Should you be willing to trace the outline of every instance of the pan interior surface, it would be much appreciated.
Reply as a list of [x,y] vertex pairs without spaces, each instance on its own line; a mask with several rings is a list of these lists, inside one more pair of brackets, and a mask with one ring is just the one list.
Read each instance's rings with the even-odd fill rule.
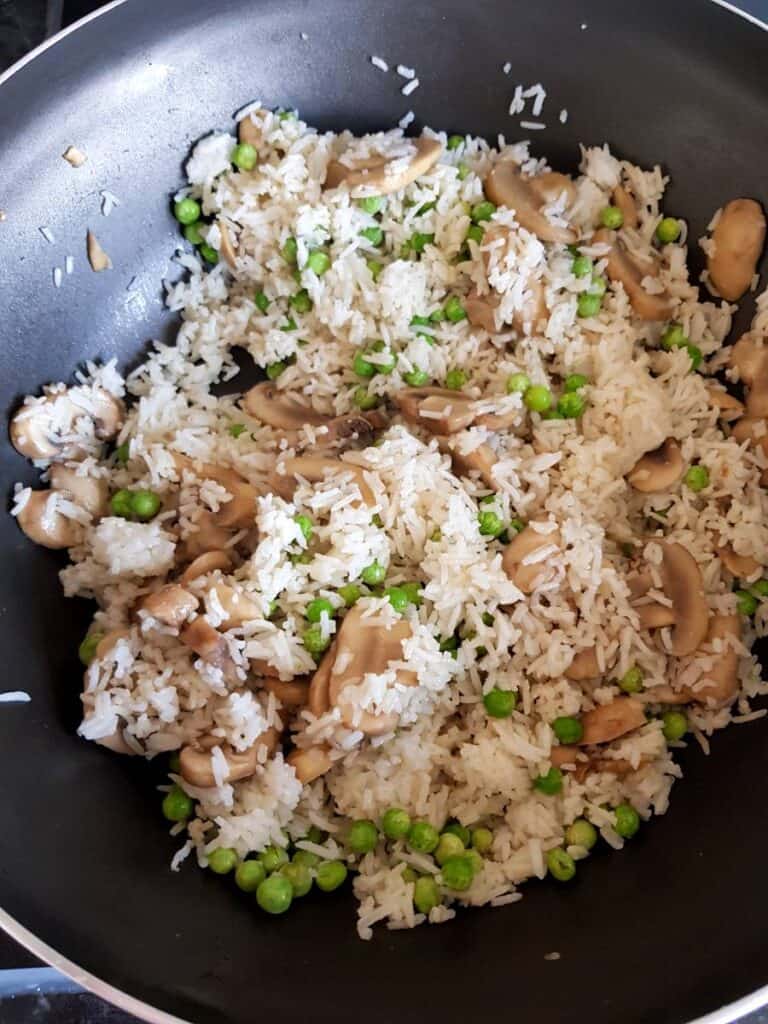
[[[78,362],[117,356],[121,366],[135,365],[150,338],[170,338],[175,327],[159,289],[178,239],[167,196],[182,180],[181,164],[191,143],[257,97],[267,106],[296,106],[311,125],[360,132],[394,125],[411,106],[420,125],[513,140],[525,134],[507,112],[515,84],[543,83],[548,96],[532,149],[563,171],[576,168],[579,143],[609,142],[618,155],[673,174],[668,206],[688,219],[693,240],[702,235],[714,210],[736,194],[765,199],[764,123],[768,106],[767,37],[759,28],[710,3],[648,1],[642,8],[590,0],[577,9],[567,0],[430,4],[227,0],[127,0],[45,51],[0,86],[0,142],[5,220],[0,226],[2,407],[7,418],[20,397],[50,380],[68,380]],[[581,870],[573,887],[528,883],[522,903],[507,909],[460,913],[455,924],[406,932],[377,931],[369,944],[355,937],[353,898],[310,894],[285,919],[267,920],[234,887],[189,866],[174,875],[167,868],[178,842],[166,834],[159,811],[157,770],[76,739],[81,672],[75,651],[91,615],[86,604],[63,599],[56,578],[61,559],[27,542],[8,515],[0,519],[4,571],[0,580],[0,634],[6,659],[6,688],[27,690],[31,704],[3,706],[0,722],[4,825],[0,861],[0,905],[74,963],[154,1006],[200,1024],[249,1021],[269,1015],[286,1022],[472,1020],[508,1015],[520,1021],[680,1022],[719,1008],[768,982],[763,908],[768,892],[764,863],[768,829],[761,783],[768,765],[765,722],[719,733],[709,759],[692,748],[680,759],[686,778],[674,788],[670,813],[654,820],[620,855],[597,853]],[[417,68],[421,88],[409,98],[400,94],[402,81],[371,66],[372,54]],[[85,227],[95,230],[116,267],[109,275],[85,271]],[[38,476],[6,443],[0,453],[4,491]],[[82,271],[55,290],[51,274],[61,251],[73,253]],[[88,164],[75,173],[59,156],[72,143],[88,153]],[[98,190],[109,189],[122,203],[106,221],[98,214]],[[39,232],[45,224],[61,243],[55,254]]]

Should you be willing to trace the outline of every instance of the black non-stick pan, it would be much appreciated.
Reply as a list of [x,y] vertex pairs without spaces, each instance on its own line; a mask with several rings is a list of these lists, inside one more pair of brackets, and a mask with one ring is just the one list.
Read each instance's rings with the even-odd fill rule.
[[[379,930],[368,944],[356,938],[352,897],[307,896],[285,919],[267,920],[234,887],[189,866],[178,875],[167,870],[176,845],[159,816],[155,770],[76,739],[81,673],[75,650],[90,616],[87,606],[62,598],[55,576],[62,560],[27,541],[9,517],[0,517],[0,637],[4,690],[26,690],[32,703],[0,706],[0,902],[7,913],[0,922],[41,956],[59,952],[91,974],[89,984],[137,1011],[148,1020],[164,1020],[161,1010],[193,1022],[364,1022],[374,1024],[507,1020],[548,1024],[680,1023],[718,1010],[712,1020],[727,1021],[767,998],[768,912],[767,721],[736,727],[715,738],[710,758],[692,749],[681,758],[686,778],[675,787],[670,814],[653,821],[623,853],[594,855],[571,887],[531,882],[519,906],[460,914],[452,924],[406,932]],[[761,27],[706,0],[432,0],[129,0],[119,3],[27,61],[0,84],[0,334],[0,405],[6,417],[20,398],[49,380],[68,379],[79,361],[116,356],[124,367],[137,361],[149,339],[173,333],[159,288],[178,238],[168,202],[189,145],[251,99],[297,108],[320,128],[372,129],[392,125],[412,106],[417,122],[454,131],[517,137],[521,132],[507,111],[515,83],[544,83],[548,97],[533,147],[565,171],[576,167],[579,142],[610,142],[617,153],[647,166],[659,161],[675,178],[666,206],[688,220],[695,240],[721,203],[739,194],[767,200],[768,37]],[[418,68],[421,87],[410,99],[368,61],[371,53]],[[3,493],[37,475],[5,442],[0,448]],[[85,231],[91,226],[115,263],[112,273],[92,274],[85,264]],[[71,143],[88,153],[88,164],[75,172],[60,156]],[[76,270],[54,289],[51,272],[72,254]],[[98,212],[102,188],[122,201],[107,220]]]

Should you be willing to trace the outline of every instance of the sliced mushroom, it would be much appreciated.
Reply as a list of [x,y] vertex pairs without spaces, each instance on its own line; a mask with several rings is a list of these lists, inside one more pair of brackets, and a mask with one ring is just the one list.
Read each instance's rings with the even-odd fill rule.
[[480,296],[476,289],[472,289],[464,299],[463,304],[469,322],[472,326],[481,328],[491,334],[496,333],[498,329],[496,323],[495,312],[500,303],[500,298],[494,293]]
[[88,512],[95,518],[105,515],[108,508],[108,483],[106,479],[79,475],[77,471],[62,464],[54,464],[50,471],[50,481],[52,489],[62,493]]
[[252,776],[256,771],[260,762],[260,748],[266,747],[268,756],[274,753],[279,743],[280,733],[274,728],[270,728],[258,736],[252,746],[243,751],[237,751],[228,744],[213,737],[209,737],[197,746],[189,745],[182,748],[180,752],[180,774],[189,784],[202,788],[210,788],[216,785],[212,762],[211,748],[218,745],[227,763],[228,769],[224,781],[232,783]]
[[233,271],[236,269],[236,265],[237,255],[231,232],[229,227],[221,218],[218,223],[220,238],[219,252],[221,256]]
[[608,704],[599,706],[581,716],[583,732],[579,745],[590,745],[610,742],[638,728],[646,723],[645,711],[643,703],[631,697],[619,697]]
[[617,185],[612,194],[613,204],[621,211],[623,218],[623,226],[634,229],[638,227],[639,223],[638,213],[635,201],[626,188],[621,185]]
[[[336,656],[330,673],[329,696],[330,704],[338,708],[343,722],[348,728],[358,730],[372,737],[392,731],[400,720],[397,712],[374,714],[360,709],[344,699],[344,689],[358,685],[367,673],[381,674],[385,672],[392,661],[403,661],[402,644],[413,634],[409,623],[403,618],[389,628],[373,623],[370,616],[366,618],[362,609],[356,605],[345,616],[336,638]],[[416,685],[417,680],[415,672],[401,669],[397,671],[397,683],[409,686]]]
[[505,549],[502,559],[502,566],[508,578],[524,593],[529,594],[537,587],[550,572],[550,560],[545,558],[537,561],[527,561],[539,551],[553,546],[560,547],[561,537],[559,530],[543,533],[534,528],[536,524],[531,523],[515,536]]
[[576,233],[570,228],[554,225],[543,212],[543,208],[549,200],[537,187],[535,178],[522,178],[517,165],[510,161],[498,161],[491,170],[484,181],[484,190],[489,199],[498,206],[503,206],[513,210],[520,225],[543,241],[573,244],[577,239]]
[[205,509],[198,517],[195,523],[196,529],[185,537],[184,545],[186,556],[195,560],[200,556],[213,550],[221,549],[228,544],[232,537],[232,530],[219,525],[216,521],[216,515]]
[[22,455],[32,460],[43,459],[52,459],[60,454],[60,444],[54,439],[51,418],[51,404],[54,398],[49,398],[44,401],[23,405],[12,418],[10,429],[10,439],[15,449]]
[[228,552],[224,550],[209,550],[192,561],[182,574],[180,578],[180,584],[187,585],[199,577],[218,570],[227,571],[231,566],[231,558]]
[[[259,491],[234,469],[209,463],[198,462],[178,453],[173,453],[174,462],[180,475],[186,470],[192,472],[200,479],[208,479],[213,480],[225,488],[231,496],[231,500],[222,503],[217,513],[205,512],[200,516],[197,522],[224,528],[237,530],[253,526],[255,515],[255,504]],[[215,548],[224,548],[227,542],[227,535],[218,543],[212,543],[202,549],[206,551]]]
[[682,545],[670,542],[661,542],[663,557],[660,570],[664,593],[672,602],[675,618],[671,639],[671,652],[679,657],[691,654],[700,646],[706,636],[709,623],[709,608],[705,594],[702,576],[696,560]]
[[243,593],[238,592],[234,588],[222,583],[216,583],[211,587],[227,617],[221,625],[226,629],[241,626],[247,622],[263,618],[263,613],[259,607]]
[[726,422],[731,422],[738,419],[744,415],[744,407],[742,403],[721,386],[714,384],[710,384],[707,388],[711,403],[718,411],[718,418]]
[[336,656],[337,646],[335,641],[324,655],[311,680],[308,695],[308,709],[318,718],[330,710],[330,684],[331,672]]
[[182,631],[179,638],[184,644],[192,649],[201,659],[220,671],[228,682],[239,682],[240,678],[237,668],[232,658],[226,638],[209,624],[203,617],[198,617]]
[[169,584],[142,599],[140,606],[145,611],[153,618],[167,626],[178,629],[198,607],[198,598],[178,584]]
[[631,256],[624,243],[614,232],[607,229],[601,229],[593,236],[593,244],[606,244],[610,246],[607,258],[606,272],[611,281],[622,284],[634,311],[643,319],[653,321],[662,321],[670,318],[674,307],[671,299],[667,292],[653,293],[646,291],[641,282],[647,276],[653,276],[653,268]]
[[613,758],[602,756],[588,756],[576,746],[558,746],[551,749],[550,760],[552,765],[573,772],[577,781],[583,782],[586,777],[592,773],[605,772],[618,776],[624,776],[638,770],[652,759],[647,755],[641,755],[640,763],[636,766],[624,758]]
[[676,615],[674,609],[659,602],[651,602],[638,605],[634,609],[637,614],[640,629],[648,630],[666,627],[674,625],[676,621]]
[[741,618],[737,615],[726,615],[712,614],[706,639],[708,645],[718,644],[722,649],[717,653],[713,666],[705,672],[707,684],[690,691],[691,700],[708,703],[713,701],[718,705],[727,704],[736,694],[739,686],[738,675],[739,655],[735,647],[741,640]]
[[262,141],[261,128],[255,123],[250,115],[247,115],[238,122],[238,138],[240,143],[250,145],[258,149]]
[[430,433],[443,435],[456,433],[471,425],[476,417],[474,401],[461,394],[450,390],[433,387],[403,389],[391,396],[407,421],[421,427]]
[[589,679],[595,678],[601,675],[601,671],[595,647],[581,649],[575,654],[569,666],[564,673],[567,678],[574,681],[583,681]]
[[327,747],[319,746],[303,749],[297,749],[291,752],[286,758],[287,764],[294,768],[298,781],[304,785],[311,783],[331,769],[333,763]]
[[541,173],[530,179],[531,185],[547,204],[555,202],[564,194],[566,198],[566,206],[570,206],[575,200],[577,193],[575,184],[569,176],[559,172],[551,171]]
[[99,440],[106,441],[111,440],[115,437],[122,426],[125,419],[125,407],[122,401],[109,392],[102,388],[95,388],[90,401],[84,411],[90,413],[93,419],[96,436]]
[[733,346],[729,359],[729,365],[738,371],[739,380],[750,387],[758,376],[765,372],[765,365],[768,358],[768,345],[759,336],[752,332],[745,332]]
[[722,562],[731,574],[739,579],[747,579],[753,576],[761,570],[762,566],[760,562],[750,556],[745,556],[737,554],[731,546],[725,546],[718,549],[716,552]]
[[477,473],[485,485],[493,490],[497,490],[499,486],[493,475],[493,470],[498,460],[494,451],[488,444],[483,443],[466,453],[462,452],[459,446],[451,443],[449,439],[438,437],[438,445],[441,451],[450,456],[454,473],[460,477],[468,477],[473,473]]
[[366,481],[362,467],[338,459],[316,456],[298,456],[298,457],[283,459],[277,466],[272,478],[273,489],[286,500],[292,499],[296,486],[296,478],[301,477],[312,483],[322,482],[327,476],[337,473],[350,474],[354,479],[360,492],[362,500],[369,506],[374,506],[376,502],[373,493]]
[[708,257],[709,280],[718,294],[729,302],[734,302],[740,299],[750,287],[764,246],[766,234],[766,219],[760,204],[750,199],[738,198],[726,204],[712,233],[713,252]]
[[94,234],[89,229],[87,232],[87,256],[91,267],[94,272],[101,272],[107,270],[112,269],[112,263],[110,258],[103,248]]
[[[130,747],[124,738],[122,727],[118,727],[113,733],[108,736],[95,739],[94,742],[108,749],[113,752],[124,755],[135,756],[137,751]],[[86,719],[91,716],[85,714]]]
[[330,417],[314,410],[309,406],[298,401],[288,393],[279,390],[273,382],[266,381],[251,388],[244,396],[243,404],[248,413],[270,426],[280,430],[297,430],[306,425],[320,426],[328,422]]
[[80,524],[56,511],[55,495],[49,490],[32,491],[24,507],[16,517],[21,530],[35,543],[51,549],[60,549],[72,547],[78,543],[82,536],[82,528]]
[[306,706],[308,702],[309,690],[309,683],[302,680],[291,680],[285,681],[272,677],[267,676],[262,679],[263,686],[268,692],[273,694],[284,707],[290,710],[295,710]]
[[630,573],[626,578],[626,582],[631,599],[635,600],[645,595],[653,587],[653,580],[650,573],[646,570],[641,571],[635,570]]
[[113,650],[120,640],[129,640],[131,634],[129,629],[125,628],[118,628],[110,631],[103,636],[96,647],[95,656],[96,661],[106,658]]
[[[765,419],[745,416],[736,422],[732,428],[732,436],[739,444],[749,441],[753,447],[759,448],[767,459],[768,457],[768,423]],[[768,486],[768,468],[761,471],[760,482],[762,486]]]
[[682,475],[685,467],[679,446],[673,438],[668,438],[658,448],[645,454],[636,464],[627,476],[628,482],[637,490],[643,493],[655,493],[670,490]]
[[415,151],[409,160],[402,156],[392,158],[381,155],[355,161],[353,166],[348,166],[337,159],[329,162],[324,185],[324,189],[333,189],[345,183],[350,189],[364,186],[370,189],[371,194],[386,195],[399,191],[428,171],[441,158],[442,146],[438,141],[423,136],[413,140]]

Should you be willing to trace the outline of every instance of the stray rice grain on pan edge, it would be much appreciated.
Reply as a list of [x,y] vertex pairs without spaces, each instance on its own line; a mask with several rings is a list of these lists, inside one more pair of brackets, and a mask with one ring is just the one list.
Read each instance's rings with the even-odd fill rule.
[[[17,487],[13,513],[31,541],[70,552],[61,580],[65,595],[95,598],[97,609],[87,637],[71,639],[85,666],[80,735],[125,756],[158,758],[169,777],[150,812],[164,816],[178,842],[172,870],[194,860],[238,886],[257,912],[282,914],[314,887],[326,893],[351,884],[359,903],[358,933],[448,921],[460,906],[513,903],[532,875],[567,884],[597,842],[621,849],[652,815],[667,812],[679,747],[764,714],[752,701],[768,691],[750,647],[768,628],[768,553],[768,296],[759,297],[752,332],[727,345],[735,303],[753,286],[766,226],[759,204],[737,197],[716,214],[705,239],[707,295],[687,279],[687,224],[663,204],[666,177],[619,160],[606,147],[584,148],[578,178],[560,175],[520,143],[497,150],[470,136],[319,134],[290,113],[252,107],[233,134],[216,133],[197,144],[173,207],[185,240],[185,281],[168,286],[167,302],[183,321],[175,345],[158,344],[125,381],[114,364],[89,365],[72,386],[48,385],[12,418],[12,442],[42,471],[42,490]],[[236,376],[233,349],[245,349],[266,372],[265,382],[232,397],[214,398],[210,386]]]

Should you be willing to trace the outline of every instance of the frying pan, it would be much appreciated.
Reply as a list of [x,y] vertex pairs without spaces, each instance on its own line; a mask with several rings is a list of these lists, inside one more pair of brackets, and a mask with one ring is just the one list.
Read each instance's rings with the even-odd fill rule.
[[[378,930],[369,944],[356,939],[352,896],[309,895],[281,919],[267,920],[233,886],[189,866],[177,875],[167,869],[176,845],[158,815],[157,770],[76,739],[81,674],[75,651],[91,615],[86,603],[64,600],[55,578],[62,559],[27,542],[10,518],[1,516],[0,633],[5,669],[2,689],[26,689],[32,703],[0,706],[0,900],[3,926],[36,953],[148,1021],[180,1019],[208,1024],[262,1020],[377,1023],[500,1019],[557,1024],[635,1022],[728,1021],[768,1000],[768,977],[765,779],[768,768],[768,724],[766,720],[717,735],[710,758],[691,748],[680,758],[687,779],[674,788],[671,812],[649,824],[621,855],[596,853],[570,887],[530,882],[521,905],[462,913],[453,924],[404,932]],[[579,141],[610,142],[617,153],[647,166],[659,161],[675,175],[665,208],[688,218],[694,240],[720,204],[737,194],[766,199],[764,126],[768,109],[768,38],[760,26],[704,0],[646,0],[638,5],[611,0],[455,0],[419,5],[400,0],[162,0],[120,2],[28,60],[0,84],[0,263],[0,404],[6,417],[21,397],[49,380],[69,379],[79,361],[113,356],[130,368],[150,338],[170,338],[175,325],[162,304],[160,284],[179,236],[168,205],[189,145],[250,100],[298,108],[310,124],[361,131],[393,125],[410,106],[422,123],[464,133],[521,135],[507,111],[514,83],[544,83],[548,98],[533,146],[563,170],[575,169]],[[393,73],[385,76],[368,62],[371,53],[418,68],[421,87],[406,100]],[[94,275],[85,267],[85,230],[93,227],[115,264],[111,274]],[[0,448],[2,489],[37,476],[5,443]],[[59,156],[70,143],[85,149],[89,163],[75,172]],[[106,221],[99,213],[99,189],[109,189],[122,202]],[[51,270],[73,254],[76,272],[54,289]],[[56,244],[45,242],[39,227],[51,229]]]

